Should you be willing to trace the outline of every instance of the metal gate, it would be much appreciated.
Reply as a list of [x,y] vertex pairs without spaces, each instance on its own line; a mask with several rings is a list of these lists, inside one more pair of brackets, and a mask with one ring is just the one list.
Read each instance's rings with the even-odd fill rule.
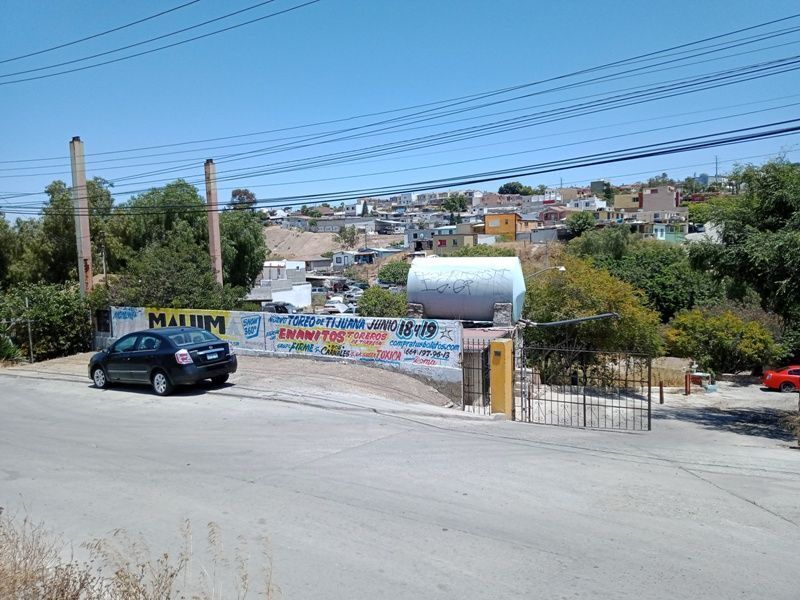
[[462,392],[463,404],[463,410],[483,414],[491,413],[490,398],[489,341],[480,339],[465,339],[463,343],[462,365],[463,373],[463,388]]
[[515,419],[526,422],[564,426],[622,430],[651,430],[651,360],[649,356],[634,353],[597,351],[560,347],[524,347],[517,354]]

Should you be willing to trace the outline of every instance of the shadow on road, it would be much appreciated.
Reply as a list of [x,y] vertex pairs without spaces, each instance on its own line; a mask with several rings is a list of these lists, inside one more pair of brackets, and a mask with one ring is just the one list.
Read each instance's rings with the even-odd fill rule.
[[786,441],[792,441],[797,438],[781,424],[781,420],[790,413],[786,411],[770,408],[750,408],[722,409],[710,407],[700,407],[698,408],[682,408],[659,411],[653,411],[653,419],[688,421],[702,426],[708,429],[726,431],[743,435],[755,436],[770,439]]
[[107,392],[122,391],[128,393],[138,394],[167,399],[171,397],[191,397],[204,395],[211,390],[220,390],[235,387],[233,383],[227,383],[219,385],[204,381],[193,385],[176,386],[173,392],[167,396],[161,397],[154,393],[149,385],[143,385],[116,383],[112,384],[105,390],[97,390],[93,384],[90,384],[86,387],[99,392]]

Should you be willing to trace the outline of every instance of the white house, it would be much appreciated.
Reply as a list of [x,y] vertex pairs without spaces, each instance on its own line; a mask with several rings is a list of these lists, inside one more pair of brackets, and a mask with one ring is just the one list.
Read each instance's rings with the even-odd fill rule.
[[[358,200],[355,204],[345,205],[345,217],[360,217],[366,214],[367,215],[372,214],[373,210],[372,205],[368,204],[366,200]],[[364,212],[366,209],[366,213]]]
[[247,299],[261,301],[281,301],[290,303],[299,308],[305,308],[311,306],[312,302],[311,295],[311,284],[306,282],[306,266],[304,261],[294,261],[282,260],[280,261],[265,261],[261,275],[256,286],[250,290]]
[[570,208],[583,211],[595,211],[605,209],[607,208],[607,201],[592,195],[591,197],[581,198],[569,201],[566,205]]

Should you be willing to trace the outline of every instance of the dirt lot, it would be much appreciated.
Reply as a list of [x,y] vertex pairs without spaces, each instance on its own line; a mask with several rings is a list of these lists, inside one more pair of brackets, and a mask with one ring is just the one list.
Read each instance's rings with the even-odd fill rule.
[[[267,246],[273,256],[294,260],[306,260],[320,256],[326,252],[337,252],[342,248],[334,241],[335,233],[317,233],[296,231],[275,226],[264,228],[264,233]],[[369,244],[383,247],[404,239],[403,235],[370,235],[368,239]],[[363,246],[363,237],[359,241]]]

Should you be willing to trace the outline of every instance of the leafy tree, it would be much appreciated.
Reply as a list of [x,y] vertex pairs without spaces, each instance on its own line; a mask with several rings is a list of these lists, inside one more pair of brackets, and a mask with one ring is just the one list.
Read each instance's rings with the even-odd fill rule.
[[620,225],[589,232],[569,243],[568,249],[570,253],[590,259],[595,266],[605,268],[612,274],[645,292],[651,306],[660,312],[662,321],[666,322],[680,311],[721,301],[724,297],[724,287],[691,266],[687,252],[681,247],[652,240],[642,240],[632,234],[627,226]]
[[244,294],[244,289],[218,285],[213,276],[208,252],[199,252],[194,232],[188,223],[179,223],[166,240],[152,242],[130,262],[128,269],[111,288],[110,299],[112,304],[126,306],[146,306],[209,309],[233,309]]
[[543,195],[547,193],[548,189],[546,185],[541,184],[534,188],[533,191],[535,195]]
[[685,178],[683,182],[681,183],[681,187],[685,193],[691,194],[700,192],[703,188],[698,179],[692,176],[690,176]]
[[594,229],[596,224],[593,214],[586,211],[579,211],[568,216],[566,220],[566,226],[569,232],[574,236],[578,237],[586,232]]
[[785,351],[762,325],[756,322],[746,322],[728,310],[715,316],[707,311],[698,309],[681,313],[671,322],[666,332],[666,337],[669,354],[676,356],[690,358],[696,361],[701,368],[711,370],[716,373],[733,373],[745,370],[758,371],[765,365],[772,364],[784,355]]
[[5,218],[4,214],[0,211],[0,290],[8,284],[9,279],[14,256],[16,252],[16,238],[14,233]]
[[529,280],[523,314],[527,320],[542,323],[576,318],[610,312],[617,312],[621,318],[586,322],[565,327],[525,328],[525,341],[531,345],[558,345],[567,341],[588,350],[611,351],[634,351],[652,355],[659,355],[662,349],[658,314],[646,306],[643,294],[631,285],[616,278],[606,271],[592,266],[589,262],[564,254],[561,259],[566,271],[562,273],[548,272]]
[[759,167],[749,166],[736,172],[732,178],[745,192],[738,198],[712,205],[710,220],[720,232],[720,243],[705,242],[691,245],[690,253],[693,263],[719,279],[729,278],[742,289],[752,288],[758,293],[763,308],[777,313],[796,327],[800,327],[800,305],[797,300],[800,296],[800,165],[777,160]]
[[604,228],[584,232],[581,236],[570,241],[568,248],[570,252],[578,256],[602,261],[613,260],[619,260],[629,252],[630,248],[636,239],[628,226],[620,225],[612,225]]
[[349,226],[341,226],[338,233],[334,237],[334,241],[343,248],[348,249],[354,248],[358,242],[358,232],[355,225],[351,225]]
[[721,210],[724,210],[725,206],[732,202],[736,202],[738,198],[727,196],[720,196],[710,198],[702,202],[690,202],[686,203],[688,210],[688,218],[689,222],[697,224],[704,224],[711,220],[712,214]]
[[680,311],[721,301],[724,297],[724,291],[721,285],[710,279],[706,274],[693,269],[689,262],[687,253],[683,248],[657,241],[642,241],[633,247],[630,252],[617,261],[599,261],[600,265],[604,266],[614,275],[645,292],[651,304],[659,313],[663,322],[667,322]]
[[451,256],[464,257],[505,257],[516,256],[516,252],[513,248],[503,247],[493,245],[477,244],[472,246],[461,246],[458,250],[451,254]]
[[[91,345],[92,329],[88,304],[81,297],[76,285],[42,284],[21,284],[5,291],[0,297],[0,320],[30,319],[35,359],[39,360],[68,355],[89,350]],[[30,353],[27,328],[20,325],[10,328],[9,332],[14,343],[20,350],[22,355],[27,357]],[[26,298],[29,304],[26,309]]]
[[524,185],[518,181],[514,181],[503,184],[499,187],[498,193],[505,194],[534,195],[534,190],[529,186]]
[[663,174],[652,177],[648,179],[647,184],[650,187],[655,187],[663,185],[675,185],[675,180],[670,177],[666,172],[661,172]]
[[363,202],[360,217],[365,217],[369,216],[369,206],[367,202]]
[[230,203],[233,208],[242,209],[251,209],[255,207],[257,200],[255,194],[246,188],[236,188],[231,193],[231,201]]
[[[455,214],[463,212],[467,209],[468,201],[464,195],[460,194],[455,194],[450,196],[444,201],[442,206],[445,210],[450,212],[450,221],[451,225],[456,223],[457,220]],[[460,221],[460,216],[458,220]]]
[[312,207],[308,207],[307,205],[303,205],[300,211],[302,215],[307,216],[314,218],[320,218],[322,215],[318,208]]
[[110,220],[108,246],[110,267],[112,271],[124,270],[135,257],[145,248],[155,242],[163,242],[169,239],[175,230],[188,231],[197,247],[207,246],[208,236],[206,204],[195,187],[182,180],[177,180],[163,187],[155,188],[134,197],[116,207],[113,212],[114,218]]
[[[13,252],[13,264],[9,266],[8,277],[12,282],[43,282],[60,283],[77,279],[77,254],[75,238],[74,210],[71,192],[63,181],[54,181],[45,189],[48,199],[42,210],[42,218],[36,219],[18,220],[14,228],[16,241]],[[97,259],[99,241],[104,238],[105,231],[112,200],[105,181],[97,178],[86,182],[94,253]]]
[[462,194],[455,194],[448,197],[443,203],[443,208],[451,213],[460,212],[464,212],[468,206],[468,199]]
[[220,231],[224,282],[237,287],[251,288],[262,271],[264,261],[268,253],[264,237],[263,228],[257,215],[253,211],[239,210],[228,210],[222,212],[220,216]]
[[614,192],[613,188],[610,183],[606,182],[604,186],[602,197],[608,204],[613,205],[614,201]]
[[[402,317],[407,315],[407,301],[406,294],[402,293],[393,293],[378,286],[372,286],[365,291],[358,301],[358,311],[361,316],[380,317]],[[403,263],[393,263],[396,264],[405,264]]]
[[383,283],[398,285],[407,285],[408,273],[411,266],[409,263],[401,261],[393,261],[382,266],[378,272],[378,279]]

